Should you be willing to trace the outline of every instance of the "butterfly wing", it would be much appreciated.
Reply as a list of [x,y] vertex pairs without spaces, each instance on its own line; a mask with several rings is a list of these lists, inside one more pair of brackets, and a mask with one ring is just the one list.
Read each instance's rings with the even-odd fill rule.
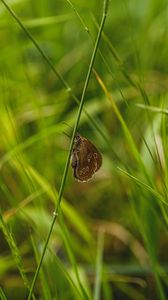
[[75,154],[73,159],[72,160],[72,165],[73,163],[75,167],[75,162],[76,162],[76,166],[75,168],[74,166],[74,176],[77,180],[82,181],[87,181],[92,178],[92,177],[97,170],[101,167],[102,161],[102,157],[98,150],[97,149],[89,140],[84,138],[85,137],[81,137],[81,140],[80,147],[78,147],[77,151]]

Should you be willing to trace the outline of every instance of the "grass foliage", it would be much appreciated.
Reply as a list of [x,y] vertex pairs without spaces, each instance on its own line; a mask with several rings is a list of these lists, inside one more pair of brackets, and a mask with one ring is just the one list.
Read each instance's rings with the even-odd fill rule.
[[[132,299],[137,300],[158,299],[165,300],[168,294],[167,253],[168,241],[167,237],[168,215],[168,149],[167,64],[168,42],[167,36],[168,20],[168,0],[136,1],[99,1],[70,0],[10,1],[0,0],[0,35],[1,41],[0,72],[0,122],[1,126],[0,145],[0,230],[0,299],[5,300],[25,299],[66,300],[76,299],[91,300]],[[75,135],[77,131],[94,142],[103,155],[103,164],[92,180],[86,183],[80,183],[74,180],[70,164],[71,153]]]

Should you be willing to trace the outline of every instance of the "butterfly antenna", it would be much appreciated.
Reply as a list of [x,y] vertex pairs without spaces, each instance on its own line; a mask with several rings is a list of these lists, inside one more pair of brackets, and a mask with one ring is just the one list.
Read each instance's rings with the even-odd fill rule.
[[[64,121],[63,124],[64,124],[70,128],[72,130],[71,133],[72,134],[74,128]],[[77,130],[76,135],[79,135],[79,132]],[[65,133],[65,132],[64,131],[64,133]]]
[[69,125],[69,124],[64,121],[63,124],[64,124],[70,128],[72,131],[73,129],[73,127]]
[[71,138],[70,134],[66,133],[68,132],[63,131],[63,135],[64,134],[69,138]]

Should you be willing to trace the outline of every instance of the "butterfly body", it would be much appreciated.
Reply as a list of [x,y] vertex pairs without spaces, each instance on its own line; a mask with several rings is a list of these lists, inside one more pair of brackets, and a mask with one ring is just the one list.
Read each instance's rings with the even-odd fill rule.
[[97,172],[100,168],[102,164],[102,157],[100,153],[97,149],[93,144],[92,142],[78,134],[77,134],[75,138],[74,145],[72,153],[72,158],[71,165],[73,169],[74,173],[74,176],[78,181],[85,182],[91,179],[95,172]]

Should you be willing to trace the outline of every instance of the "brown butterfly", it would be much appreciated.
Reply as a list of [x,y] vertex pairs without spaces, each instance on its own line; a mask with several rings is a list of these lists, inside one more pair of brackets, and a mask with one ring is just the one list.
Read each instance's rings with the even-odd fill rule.
[[73,169],[74,173],[74,176],[78,181],[85,182],[91,179],[95,172],[97,172],[100,168],[102,164],[102,157],[100,153],[97,149],[92,143],[92,142],[87,139],[83,137],[79,134],[77,133],[76,138],[75,136],[74,144],[72,152],[72,158],[71,165]]

